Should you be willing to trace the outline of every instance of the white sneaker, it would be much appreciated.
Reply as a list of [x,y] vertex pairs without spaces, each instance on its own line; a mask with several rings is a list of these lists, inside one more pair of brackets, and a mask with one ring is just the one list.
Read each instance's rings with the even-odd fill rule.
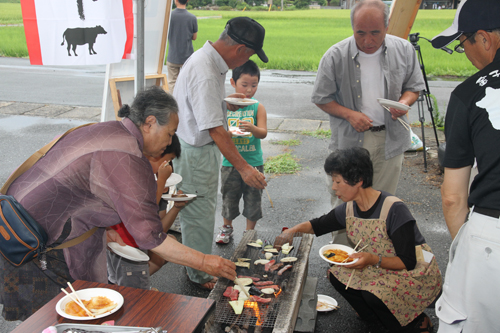
[[216,237],[216,243],[219,244],[226,244],[230,242],[232,238],[233,229],[232,227],[227,225],[223,225],[223,226],[219,228],[220,230]]

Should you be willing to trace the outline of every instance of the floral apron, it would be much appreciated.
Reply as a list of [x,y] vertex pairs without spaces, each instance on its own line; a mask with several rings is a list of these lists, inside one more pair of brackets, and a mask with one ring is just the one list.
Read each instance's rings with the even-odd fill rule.
[[[442,278],[435,257],[433,257],[430,263],[425,262],[419,252],[421,247],[417,245],[417,263],[414,269],[410,271],[405,269],[396,271],[368,266],[360,270],[356,270],[349,287],[358,290],[365,290],[377,296],[386,305],[402,326],[406,326],[425,310],[439,294],[442,284]],[[352,201],[347,203],[346,220],[347,237],[356,245],[361,239],[358,249],[368,245],[364,251],[376,255],[381,254],[385,257],[392,257],[396,256],[393,244],[387,233],[386,218],[393,203],[401,200],[393,196],[385,198],[379,219],[362,219],[354,216]],[[346,285],[351,275],[354,271],[347,266],[332,265],[330,271],[339,281]],[[432,253],[430,247],[426,244],[422,244],[421,249]]]

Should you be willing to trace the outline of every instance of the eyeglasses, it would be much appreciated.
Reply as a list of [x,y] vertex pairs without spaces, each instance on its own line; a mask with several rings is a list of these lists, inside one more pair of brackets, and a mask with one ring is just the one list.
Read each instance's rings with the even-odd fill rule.
[[465,52],[464,45],[465,41],[466,41],[472,37],[477,33],[475,32],[471,34],[464,34],[466,37],[466,39],[465,39],[457,45],[455,46],[454,51],[458,53],[463,53]]

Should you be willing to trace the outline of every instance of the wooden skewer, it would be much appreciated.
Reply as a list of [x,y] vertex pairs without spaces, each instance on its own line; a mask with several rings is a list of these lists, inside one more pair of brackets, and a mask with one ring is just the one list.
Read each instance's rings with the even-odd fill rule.
[[94,314],[89,311],[83,303],[77,294],[75,290],[69,281],[67,283],[70,288],[74,294],[76,298],[79,302],[81,304],[79,304],[91,317],[95,317]]
[[[67,295],[77,304],[85,310],[89,316],[94,317],[96,316],[88,310],[83,304],[80,300],[73,297],[73,294],[68,293],[64,288],[61,288],[62,291]],[[76,293],[75,294],[76,296]]]

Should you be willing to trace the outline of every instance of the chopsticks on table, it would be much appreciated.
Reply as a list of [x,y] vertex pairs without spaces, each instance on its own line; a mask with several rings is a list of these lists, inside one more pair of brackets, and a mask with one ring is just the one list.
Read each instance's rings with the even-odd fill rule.
[[[95,315],[86,308],[86,307],[81,300],[72,286],[70,282],[67,282],[68,285],[72,291],[72,293],[70,294],[63,288],[60,289],[66,294],[76,303],[83,309],[85,310],[87,314],[91,317],[95,317]],[[74,294],[74,298],[73,296]]]
[[[410,125],[408,124],[398,117],[397,120],[404,126],[402,127],[406,127],[404,128],[409,131],[410,129]],[[384,108],[388,111],[390,112],[390,109],[388,107],[384,106],[382,107]]]
[[326,308],[333,309],[339,309],[340,307],[335,305],[324,302],[318,300],[317,304],[321,306],[328,307]]

